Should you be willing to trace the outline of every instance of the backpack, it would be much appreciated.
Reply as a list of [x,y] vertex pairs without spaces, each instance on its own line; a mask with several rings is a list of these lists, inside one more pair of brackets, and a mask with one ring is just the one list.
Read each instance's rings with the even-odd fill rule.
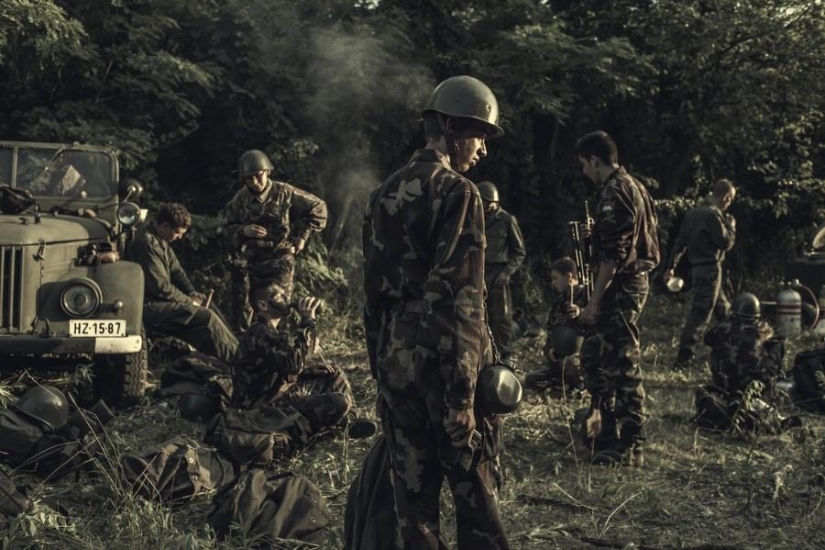
[[814,350],[797,354],[794,361],[793,374],[795,384],[793,395],[795,403],[801,408],[809,412],[825,414],[825,350]]
[[165,366],[161,379],[161,388],[157,393],[163,397],[172,397],[190,394],[195,394],[215,400],[221,411],[225,410],[230,400],[232,388],[231,370],[229,366],[216,358],[198,352],[194,352],[179,358]]
[[289,474],[273,474],[260,469],[244,471],[233,483],[221,489],[215,497],[213,507],[208,516],[208,522],[220,538],[238,534],[246,540],[261,541],[283,539],[298,539],[323,545],[327,537],[326,528],[331,522],[332,517],[324,498],[319,491],[306,477]]
[[0,469],[0,516],[8,518],[15,518],[21,513],[26,512],[31,509],[33,504],[31,500],[21,492],[22,489],[15,485],[11,477],[4,471]]
[[0,460],[13,467],[17,467],[25,462],[32,454],[39,440],[45,435],[46,431],[42,425],[34,422],[10,409],[1,409],[0,414]]
[[358,550],[368,548],[372,550],[395,550],[395,532],[396,520],[393,491],[391,480],[389,453],[386,438],[379,436],[365,459],[361,470],[348,489],[344,519],[344,550]]
[[310,420],[290,407],[283,408],[268,406],[255,409],[243,410],[232,409],[214,418],[207,428],[204,438],[205,442],[216,447],[219,451],[232,460],[235,466],[266,467],[278,455],[289,454],[306,443],[311,432]]
[[135,493],[151,501],[185,502],[220,486],[233,476],[233,469],[231,464],[218,454],[215,449],[203,447],[192,439],[176,436],[158,446],[136,454],[125,454],[120,458],[125,479]]

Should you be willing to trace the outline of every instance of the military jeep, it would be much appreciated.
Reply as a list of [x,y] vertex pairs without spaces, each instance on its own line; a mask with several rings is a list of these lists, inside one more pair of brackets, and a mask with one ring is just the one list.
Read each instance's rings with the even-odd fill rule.
[[113,151],[104,147],[48,143],[0,142],[0,365],[0,369],[19,368],[44,369],[71,368],[92,362],[95,395],[112,404],[130,404],[139,400],[146,390],[147,350],[142,328],[143,274],[140,265],[120,259],[132,229],[140,218],[140,208],[133,202],[142,189],[135,179],[119,180],[119,163]]

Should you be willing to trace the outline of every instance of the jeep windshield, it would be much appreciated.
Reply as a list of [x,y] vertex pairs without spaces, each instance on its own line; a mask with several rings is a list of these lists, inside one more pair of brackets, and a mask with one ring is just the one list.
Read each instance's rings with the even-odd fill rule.
[[55,147],[21,146],[2,144],[0,148],[0,183],[6,183],[16,188],[26,190],[36,197],[80,199],[107,199],[117,190],[113,175],[115,171],[111,155],[104,152],[66,146]]

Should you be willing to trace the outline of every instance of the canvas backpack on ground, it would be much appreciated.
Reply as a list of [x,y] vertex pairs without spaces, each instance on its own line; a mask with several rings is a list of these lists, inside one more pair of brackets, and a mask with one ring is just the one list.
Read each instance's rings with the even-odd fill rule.
[[227,457],[231,459],[236,466],[265,467],[276,457],[289,454],[307,442],[311,429],[308,419],[292,408],[262,407],[257,409],[243,410],[231,409],[213,419],[206,431],[204,438],[206,443],[214,446]]
[[794,401],[801,408],[807,411],[820,414],[825,414],[825,350],[814,350],[797,354],[794,361],[793,374],[795,384],[793,394]]
[[157,393],[162,397],[177,397],[189,394],[196,394],[215,401],[217,406],[222,412],[228,406],[232,392],[231,370],[229,366],[216,358],[198,352],[194,352],[179,358],[165,366],[161,379],[161,388]]
[[16,468],[25,462],[32,454],[38,442],[45,434],[46,430],[42,423],[38,423],[10,409],[1,409],[0,414],[0,460]]
[[231,463],[221,456],[215,449],[204,447],[192,439],[176,436],[160,445],[135,454],[126,454],[121,457],[121,463],[126,482],[131,486],[134,492],[149,500],[169,502],[185,502],[220,486],[232,478],[234,474]]
[[348,492],[344,520],[344,550],[353,550],[368,549],[375,550],[394,550],[396,518],[391,478],[389,452],[386,440],[383,436],[379,436],[365,459],[361,470],[352,483]]
[[260,469],[244,471],[233,483],[221,489],[215,498],[213,507],[207,520],[220,538],[233,535],[242,537],[246,540],[261,540],[296,539],[323,545],[328,536],[326,529],[332,518],[325,501],[319,490],[306,477],[289,474],[273,474]]

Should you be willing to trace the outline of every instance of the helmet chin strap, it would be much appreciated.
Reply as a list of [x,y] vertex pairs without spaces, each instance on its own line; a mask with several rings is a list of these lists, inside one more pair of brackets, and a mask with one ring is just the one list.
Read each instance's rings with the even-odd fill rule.
[[436,113],[436,117],[441,131],[444,136],[450,158],[451,166],[457,170],[457,166],[458,140],[453,131],[447,126],[447,117],[440,113]]

